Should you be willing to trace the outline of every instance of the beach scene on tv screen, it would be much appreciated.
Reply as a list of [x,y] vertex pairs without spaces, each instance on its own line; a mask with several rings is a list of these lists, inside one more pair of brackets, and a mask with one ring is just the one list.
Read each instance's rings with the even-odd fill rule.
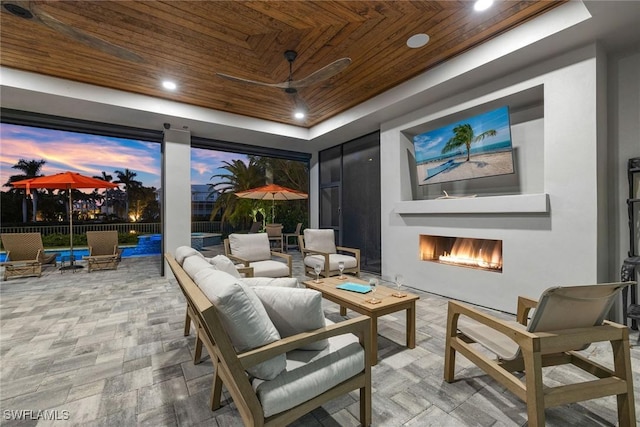
[[427,132],[417,135],[413,139],[417,169],[418,185],[424,185],[491,176],[509,174],[514,172],[512,147],[509,114],[509,110],[507,106],[473,116]]

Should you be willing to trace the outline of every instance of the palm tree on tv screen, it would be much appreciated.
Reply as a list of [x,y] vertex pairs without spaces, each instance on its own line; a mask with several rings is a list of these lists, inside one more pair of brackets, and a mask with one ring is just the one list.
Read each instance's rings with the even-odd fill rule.
[[470,161],[470,154],[471,144],[480,141],[487,137],[493,136],[497,135],[497,131],[492,129],[484,132],[476,136],[471,125],[467,123],[455,126],[453,129],[454,136],[446,143],[442,150],[442,154],[453,151],[464,145],[467,152],[467,157],[466,161]]

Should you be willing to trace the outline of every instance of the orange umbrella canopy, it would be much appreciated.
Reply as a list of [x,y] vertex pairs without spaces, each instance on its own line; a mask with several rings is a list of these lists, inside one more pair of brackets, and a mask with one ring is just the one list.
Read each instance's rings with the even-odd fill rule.
[[119,185],[96,178],[90,177],[73,172],[65,172],[53,175],[27,179],[11,183],[16,188],[25,188],[28,190],[32,188],[62,189],[97,188],[114,188]]
[[303,192],[289,188],[274,184],[267,185],[235,193],[237,197],[244,198],[262,200],[296,200],[309,198],[307,194]]

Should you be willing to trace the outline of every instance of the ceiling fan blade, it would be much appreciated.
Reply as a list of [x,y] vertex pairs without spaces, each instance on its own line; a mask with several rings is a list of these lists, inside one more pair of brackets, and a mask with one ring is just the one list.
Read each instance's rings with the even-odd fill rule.
[[35,21],[84,44],[90,47],[108,54],[128,61],[140,63],[145,61],[142,57],[124,48],[78,30],[67,24],[58,20],[39,8],[36,4],[30,1],[13,0],[3,2],[3,6],[8,10],[7,5],[15,5],[29,12],[31,16],[23,14],[18,15],[10,11],[14,15]]
[[256,85],[271,87],[282,88],[288,87],[286,83],[270,83],[252,80],[234,76],[222,73],[214,73],[218,76],[230,80],[245,83]]
[[310,75],[302,79],[289,82],[283,83],[284,87],[300,88],[310,86],[332,77],[344,70],[352,62],[350,58],[342,58],[316,71]]

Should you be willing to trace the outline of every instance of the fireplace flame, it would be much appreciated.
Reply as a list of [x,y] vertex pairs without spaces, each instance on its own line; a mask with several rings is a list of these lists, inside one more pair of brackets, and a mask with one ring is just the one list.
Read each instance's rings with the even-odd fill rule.
[[498,240],[467,238],[452,238],[437,236],[427,236],[421,235],[421,255],[423,260],[433,260],[449,264],[475,268],[479,268],[494,271],[502,271],[502,241]]

